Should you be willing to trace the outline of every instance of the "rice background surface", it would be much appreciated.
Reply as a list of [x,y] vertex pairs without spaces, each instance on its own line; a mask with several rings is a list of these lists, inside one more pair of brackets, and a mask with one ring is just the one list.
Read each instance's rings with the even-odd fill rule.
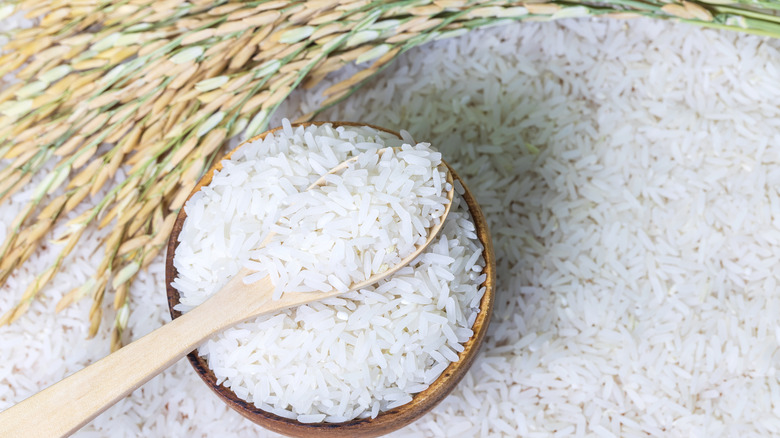
[[[431,141],[466,180],[490,221],[499,265],[496,309],[483,351],[464,381],[434,411],[395,436],[747,436],[780,434],[779,352],[780,180],[780,41],[653,20],[624,21],[579,19],[547,23],[521,23],[479,31],[412,50],[345,102],[321,115],[320,119],[353,120],[410,131],[418,141]],[[55,315],[53,306],[64,293],[86,280],[98,262],[91,230],[55,282],[16,324],[0,328],[0,411],[107,354],[112,313],[107,305],[102,330],[95,339],[86,341],[88,298]],[[273,436],[226,408],[183,360],[78,431],[76,437],[242,437]],[[134,282],[130,331],[136,339],[167,321],[162,256]],[[56,254],[41,250],[0,289],[0,312],[7,311],[36,273]],[[314,108],[322,87],[293,94],[275,116],[293,118]],[[31,193],[32,183],[0,211],[0,221],[7,225]]]

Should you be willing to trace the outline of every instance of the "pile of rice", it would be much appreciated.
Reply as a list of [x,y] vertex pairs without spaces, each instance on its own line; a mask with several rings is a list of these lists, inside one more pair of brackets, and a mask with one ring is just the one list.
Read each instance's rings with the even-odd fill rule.
[[[390,134],[367,127],[300,126],[293,129],[285,118],[282,129],[239,148],[206,185],[188,201],[174,261],[179,274],[172,284],[182,296],[177,310],[187,311],[213,295],[244,267],[259,271],[244,278],[248,284],[269,275],[276,286],[275,300],[283,293],[343,290],[401,262],[427,240],[428,229],[440,221],[451,188],[439,166],[442,156],[425,143],[412,146]],[[358,417],[376,417],[378,413],[410,402],[413,395],[427,388],[463,350],[463,345],[473,334],[472,329],[484,291],[482,247],[465,204],[458,196],[440,233],[418,258],[389,278],[361,290],[251,320],[216,335],[198,349],[220,382],[255,407],[303,422],[342,422]],[[356,158],[343,172],[326,176],[324,186],[307,189],[329,170],[350,157]]]
[[[399,265],[425,244],[434,226],[439,225],[448,203],[447,192],[453,188],[446,180],[446,172],[441,169],[441,154],[432,150],[426,142],[413,146],[404,144],[397,153],[393,148],[370,150],[359,154],[346,162],[347,168],[336,173],[324,174],[314,185],[322,184],[315,188],[296,193],[288,198],[265,239],[269,241],[259,249],[250,253],[250,261],[244,266],[258,271],[247,276],[244,281],[247,285],[268,275],[276,288],[275,297],[280,297],[282,292],[328,292],[335,290],[346,292],[352,285],[362,283]],[[472,264],[468,269],[480,267]]]
[[[778,381],[780,330],[780,171],[780,68],[780,41],[654,20],[580,20],[515,24],[472,33],[412,50],[347,101],[322,115],[322,119],[351,119],[393,128],[407,128],[416,138],[433,142],[467,182],[489,219],[498,262],[497,293],[493,319],[481,354],[456,390],[428,415],[395,435],[404,437],[461,436],[768,436],[780,434],[780,385]],[[84,281],[101,257],[87,241],[42,299],[16,325],[0,328],[0,410],[106,354],[111,313],[107,309],[104,329],[95,340],[85,341],[89,303],[87,299],[58,315],[52,311],[59,296]],[[186,362],[180,362],[89,424],[78,437],[244,437],[273,436],[231,411],[204,385]],[[139,337],[167,320],[162,258],[133,285],[132,337]],[[1,290],[0,312],[7,310],[53,253],[39,253]],[[311,108],[319,89],[297,92],[279,114],[293,118]],[[7,224],[20,208],[28,190],[0,211],[0,221]]]
[[[438,224],[448,202],[445,194],[450,188],[445,173],[437,168],[441,163],[441,154],[430,149],[429,144],[403,145],[397,153],[394,148],[355,150],[355,140],[345,141],[339,138],[349,134],[361,134],[360,130],[340,128],[336,131],[330,125],[292,128],[285,118],[283,131],[267,135],[260,150],[287,149],[280,153],[265,157],[254,152],[238,151],[233,159],[223,161],[224,168],[215,174],[210,184],[193,196],[184,207],[187,214],[179,239],[186,244],[178,247],[174,264],[183,275],[172,283],[189,299],[189,289],[201,292],[209,288],[208,282],[225,275],[223,266],[240,264],[254,272],[243,280],[249,285],[267,276],[276,287],[273,299],[278,299],[282,292],[348,291],[350,284],[362,282],[399,264],[426,242],[431,227]],[[338,167],[333,149],[361,152],[346,162],[347,167],[335,173],[325,173],[329,166]],[[297,144],[302,140],[309,146],[303,148]],[[361,147],[374,144],[361,141]],[[282,149],[275,143],[285,142]],[[290,152],[290,146],[301,151]]]

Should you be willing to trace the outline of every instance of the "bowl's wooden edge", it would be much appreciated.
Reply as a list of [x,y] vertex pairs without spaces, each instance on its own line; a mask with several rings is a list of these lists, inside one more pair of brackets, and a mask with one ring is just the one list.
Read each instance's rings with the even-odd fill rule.
[[[495,256],[487,222],[478,204],[458,174],[450,167],[454,180],[459,181],[466,190],[464,197],[474,221],[478,237],[484,246],[483,253],[486,265],[485,293],[480,303],[480,311],[472,328],[474,334],[464,345],[464,351],[459,354],[460,360],[449,365],[429,388],[415,395],[412,402],[382,413],[376,418],[357,419],[342,423],[301,423],[261,410],[239,398],[229,388],[217,383],[217,379],[204,358],[200,357],[195,350],[186,356],[203,381],[229,406],[245,417],[267,429],[290,436],[307,437],[315,435],[319,437],[372,437],[384,435],[411,423],[429,411],[445,398],[464,376],[476,358],[480,346],[487,332],[493,309],[495,282]],[[172,320],[182,315],[174,308],[179,298],[178,292],[171,284],[178,274],[172,262],[186,214],[182,208],[176,218],[167,247],[165,276],[168,306]],[[263,138],[269,133],[283,128],[277,127],[244,141],[215,163],[192,190],[188,199],[212,180],[214,172],[222,169],[222,161],[230,158],[234,152],[247,143]],[[331,123],[334,127],[345,126],[367,126],[401,138],[399,133],[369,124],[352,122],[313,122],[295,124],[291,126]],[[445,386],[441,382],[446,375],[451,385]]]

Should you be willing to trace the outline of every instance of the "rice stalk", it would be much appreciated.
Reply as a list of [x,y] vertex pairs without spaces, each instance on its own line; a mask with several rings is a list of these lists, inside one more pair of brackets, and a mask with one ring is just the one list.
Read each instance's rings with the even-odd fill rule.
[[[55,262],[39,274],[15,306],[0,319],[0,324],[18,319],[55,274],[88,226],[110,227],[109,237],[102,241],[105,257],[88,284],[70,291],[58,304],[57,311],[86,296],[92,296],[91,334],[98,330],[104,292],[113,289],[116,313],[112,348],[118,348],[129,317],[130,286],[139,269],[123,271],[128,266],[146,267],[163,247],[176,214],[204,169],[218,156],[225,141],[243,132],[247,137],[264,130],[274,109],[298,86],[312,87],[346,63],[357,62],[363,68],[355,75],[326,89],[325,107],[343,100],[405,51],[430,41],[460,35],[470,30],[511,21],[542,21],[570,17],[601,16],[619,18],[647,16],[774,37],[780,36],[780,4],[769,0],[680,0],[527,1],[405,0],[390,2],[354,1],[238,1],[188,2],[183,0],[110,2],[43,2],[16,0],[9,4],[39,21],[32,28],[13,31],[0,56],[0,75],[10,73],[20,81],[0,91],[0,209],[14,195],[36,183],[34,194],[9,227],[6,240],[0,244],[0,285],[44,243],[45,237],[70,213],[86,202],[88,206],[56,241],[64,244]],[[120,181],[114,179],[120,168],[126,176]],[[311,119],[317,112],[298,119]]]

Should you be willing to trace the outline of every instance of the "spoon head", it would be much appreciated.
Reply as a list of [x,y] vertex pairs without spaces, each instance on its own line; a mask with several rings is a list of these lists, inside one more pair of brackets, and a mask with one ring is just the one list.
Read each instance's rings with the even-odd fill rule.
[[[405,426],[420,418],[448,395],[463,377],[475,359],[486,334],[493,308],[495,277],[495,260],[492,243],[485,218],[477,202],[456,172],[448,164],[443,163],[447,170],[448,179],[454,187],[456,183],[463,186],[464,192],[461,196],[467,205],[475,225],[477,236],[483,246],[486,279],[482,285],[486,289],[480,304],[480,311],[472,327],[474,334],[463,346],[464,350],[459,353],[459,360],[450,364],[427,389],[415,395],[409,403],[381,413],[375,418],[354,419],[343,423],[303,423],[264,411],[241,399],[230,389],[217,383],[217,379],[206,360],[193,351],[187,357],[193,367],[206,384],[226,403],[243,416],[267,429],[290,436],[307,437],[372,437],[386,434]],[[181,316],[181,312],[173,309],[179,302],[179,292],[170,285],[179,274],[173,264],[173,259],[186,214],[182,207],[177,217],[168,244],[166,259],[166,288],[169,310],[173,319]],[[233,152],[245,144],[263,138],[268,134],[282,128],[275,128],[246,141],[217,162],[204,176],[192,191],[190,196],[211,182],[214,172],[222,168],[222,161],[230,158]],[[343,122],[313,122],[293,125],[292,127],[330,123],[335,127],[344,126],[366,126],[401,137],[398,133],[379,127],[359,123]],[[455,193],[452,189],[448,195],[451,202]],[[448,206],[445,215],[450,212]],[[374,279],[369,284],[378,281]]]
[[[445,182],[449,185],[449,189],[444,193],[447,200],[442,215],[438,218],[438,222],[429,228],[425,241],[422,245],[418,245],[414,251],[392,267],[380,273],[376,273],[364,280],[350,285],[349,290],[344,292],[334,291],[321,293],[317,292],[311,293],[285,294],[280,300],[289,300],[289,306],[299,305],[308,302],[319,300],[364,288],[391,276],[410,263],[426,250],[431,243],[435,240],[442,228],[451,209],[455,192],[452,168],[443,160],[437,169],[445,174]],[[361,155],[357,155],[335,166],[306,189],[310,190],[325,185],[327,176],[339,173],[348,168],[350,164],[358,160]],[[384,153],[401,151],[401,147],[393,148],[388,147],[377,151],[377,155],[381,157]]]

